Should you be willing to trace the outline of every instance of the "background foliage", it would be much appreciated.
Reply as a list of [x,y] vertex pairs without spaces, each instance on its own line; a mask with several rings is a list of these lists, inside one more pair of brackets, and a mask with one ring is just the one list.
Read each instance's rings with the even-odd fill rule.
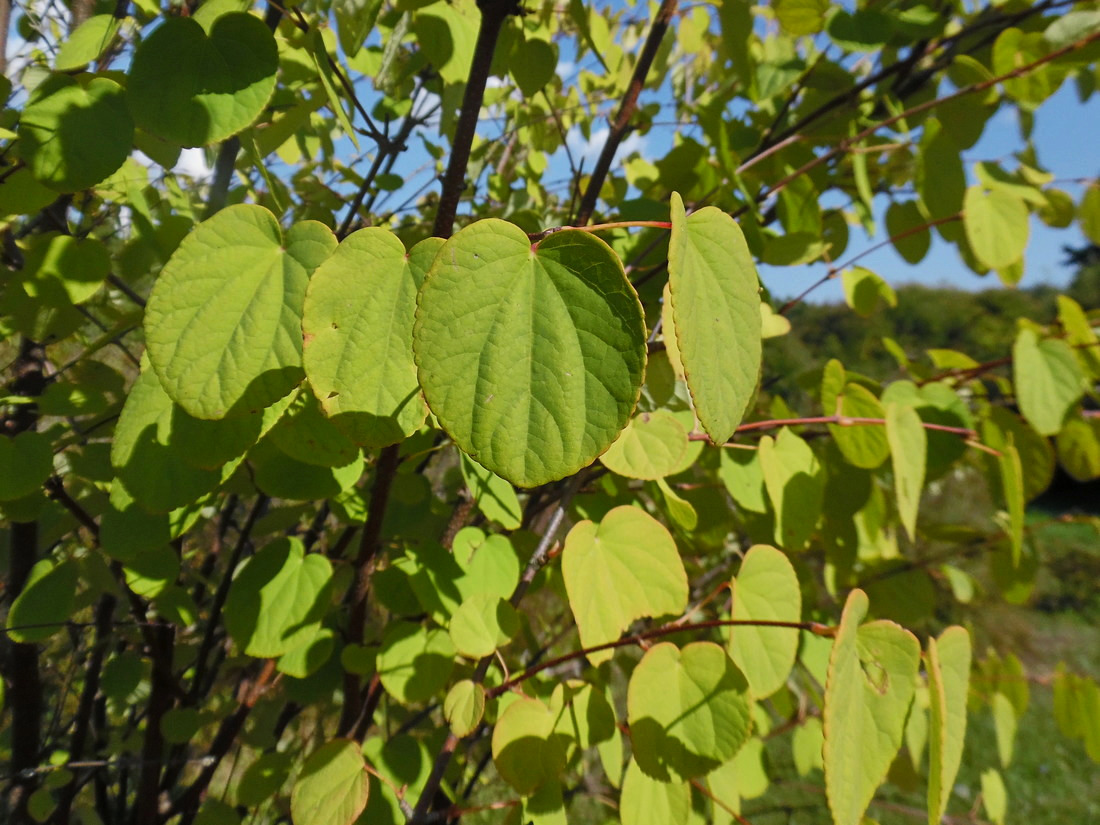
[[[4,73],[0,191],[5,276],[0,304],[5,385],[0,461],[5,626],[0,638],[0,747],[6,821],[106,823],[599,822],[1058,822],[1095,817],[1100,708],[1095,481],[1100,475],[1097,255],[1100,191],[1089,157],[1073,180],[1054,179],[1031,137],[1044,100],[1066,85],[1087,101],[1099,81],[1100,6],[1093,2],[711,2],[519,4],[505,0],[346,0],[252,7],[248,0],[176,4],[0,1]],[[893,285],[859,263],[886,244],[917,265],[936,239],[956,247],[960,264],[1007,287],[974,294]],[[1019,288],[1032,227],[1079,228],[1091,245],[1071,252],[1072,286]],[[824,262],[822,280],[786,303],[761,290],[755,266],[799,267]],[[1011,157],[980,157],[979,141],[1000,111],[1013,114],[1019,141]],[[806,304],[814,288],[839,280],[846,306]],[[588,163],[576,153],[578,135],[603,147]]]

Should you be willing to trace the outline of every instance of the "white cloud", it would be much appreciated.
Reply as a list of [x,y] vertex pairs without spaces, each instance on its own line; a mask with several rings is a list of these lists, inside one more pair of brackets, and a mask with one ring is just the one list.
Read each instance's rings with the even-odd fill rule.
[[[609,136],[609,128],[604,127],[593,132],[590,139],[586,140],[578,127],[574,126],[567,135],[567,144],[577,164],[583,160],[586,167],[590,169],[596,162]],[[646,137],[634,131],[621,142],[616,152],[614,161],[618,162],[635,152],[645,153]]]

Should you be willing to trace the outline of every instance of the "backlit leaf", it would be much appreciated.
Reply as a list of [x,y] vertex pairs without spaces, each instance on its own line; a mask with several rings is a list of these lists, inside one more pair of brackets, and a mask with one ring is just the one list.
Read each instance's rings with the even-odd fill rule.
[[566,746],[569,738],[555,731],[555,715],[547,705],[537,699],[520,698],[510,703],[499,718],[493,730],[492,741],[493,760],[501,776],[520,794],[529,795],[545,782],[556,780],[566,764]]
[[186,17],[170,17],[141,41],[132,58],[127,89],[130,107],[139,127],[163,139],[184,146],[201,146],[223,140],[247,128],[262,112],[274,90],[279,63],[277,46],[271,32],[260,18],[244,12],[233,12],[217,17],[208,34],[196,20]]
[[71,560],[57,563],[49,559],[41,559],[31,568],[22,590],[12,603],[6,618],[6,632],[12,641],[20,643],[40,643],[64,629],[72,614],[80,569],[76,562]]
[[[575,617],[582,645],[587,648],[616,640],[635,619],[680,613],[686,607],[688,594],[687,578],[675,543],[665,527],[639,508],[625,506],[613,509],[599,523],[580,521],[567,535],[562,556],[562,571],[571,609]],[[589,660],[595,664],[611,659],[611,650],[588,653]],[[607,586],[608,582],[615,582],[614,589]]]
[[258,205],[236,205],[220,211],[184,239],[162,271],[149,298],[144,320],[149,357],[168,395],[194,417],[212,419],[241,414],[269,405],[285,395],[303,379],[301,313],[310,273],[330,255],[337,241],[324,225],[309,221],[297,224],[284,234],[272,214]]
[[740,228],[727,213],[708,206],[687,217],[681,197],[674,192],[671,198],[671,233],[669,243],[669,288],[679,353],[699,421],[713,442],[723,443],[731,437],[753,398],[760,371],[761,347],[761,325],[759,283],[756,269]]
[[913,697],[920,657],[920,645],[912,634],[891,622],[880,621],[861,626],[869,601],[861,590],[853,590],[849,595],[833,646],[826,684],[824,716],[824,760],[827,798],[835,825],[859,825],[876,789],[882,782],[901,745],[906,715]]
[[263,548],[246,563],[231,585],[225,608],[225,626],[236,643],[247,655],[266,658],[280,656],[310,641],[317,633],[330,605],[332,581],[332,565],[324,555],[313,553],[307,555],[300,540],[296,538],[275,540]]
[[485,688],[469,679],[465,679],[455,684],[448,693],[443,704],[444,716],[450,725],[455,736],[463,737],[475,730],[483,717],[485,706]]
[[778,545],[788,550],[801,549],[807,542],[820,516],[824,494],[824,474],[817,458],[807,443],[790,429],[784,427],[775,439],[765,435],[760,441],[758,457],[763,473],[766,491],[776,516],[775,540]]
[[585,232],[557,231],[533,246],[520,228],[499,220],[483,220],[461,229],[441,248],[419,294],[414,343],[419,379],[429,406],[458,445],[482,465],[518,486],[532,487],[573,473],[605,451],[626,423],[640,393],[645,360],[645,332],[640,303],[624,276],[621,263],[607,245]]
[[899,516],[902,523],[911,539],[915,539],[917,518],[925,475],[927,446],[925,432],[919,415],[910,407],[892,403],[886,406],[886,435],[890,446]]
[[[731,619],[797,622],[801,619],[801,592],[797,576],[787,557],[780,551],[766,545],[755,545],[746,553],[738,573],[732,583],[732,608]],[[730,628],[729,654],[746,676],[754,699],[763,699],[780,689],[786,681],[797,654],[799,633],[797,629],[735,625]]]
[[1040,434],[1050,436],[1058,433],[1069,411],[1083,394],[1083,374],[1073,351],[1064,341],[1057,339],[1040,340],[1032,329],[1020,328],[1013,349],[1013,370],[1016,395],[1021,412]]
[[962,758],[967,719],[967,705],[971,658],[971,644],[969,634],[963,627],[953,626],[946,629],[938,639],[929,638],[927,667],[930,699],[929,778],[928,797],[929,825],[937,825],[944,813]]
[[291,796],[291,814],[296,825],[349,825],[356,820],[367,804],[370,784],[363,757],[359,744],[349,740],[334,740],[317,749],[306,760],[301,772],[295,782]]
[[964,226],[969,244],[979,261],[990,268],[999,269],[1010,266],[1021,257],[1027,244],[1029,230],[1028,211],[1025,202],[1014,194],[1004,189],[993,189],[987,192],[980,186],[973,186],[967,189],[964,202]]
[[708,773],[735,755],[747,739],[751,728],[749,688],[743,674],[720,646],[707,642],[690,643],[682,649],[663,641],[649,649],[631,675],[627,698],[628,716],[635,759],[646,774],[661,781],[671,781],[670,771],[684,780]]
[[18,128],[18,150],[36,180],[51,189],[61,192],[74,192],[94,186],[120,168],[132,150],[133,124],[128,113],[123,89],[114,80],[85,74],[76,78],[61,74],[51,76],[35,88],[20,118]]
[[372,447],[386,446],[407,437],[422,425],[426,412],[418,387],[412,353],[412,333],[417,293],[433,256],[443,242],[435,238],[422,241],[407,256],[403,245],[392,233],[380,228],[365,228],[345,238],[311,278],[304,305],[302,327],[305,337],[304,368],[327,416],[357,442]]
[[691,788],[687,781],[660,781],[647,776],[632,758],[627,768],[623,782],[619,806],[622,825],[666,825],[670,823],[682,823],[690,821],[691,801]]
[[682,424],[669,413],[658,411],[653,413],[643,413],[632,418],[618,438],[600,458],[601,462],[612,471],[629,478],[655,480],[672,474],[677,471],[688,446],[688,436]]

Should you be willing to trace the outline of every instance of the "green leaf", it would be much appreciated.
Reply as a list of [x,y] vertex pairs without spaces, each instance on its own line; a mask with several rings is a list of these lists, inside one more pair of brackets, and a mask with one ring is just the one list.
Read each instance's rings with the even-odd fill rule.
[[222,210],[184,239],[163,269],[150,295],[144,321],[149,357],[168,395],[190,414],[207,420],[245,414],[279,400],[298,384],[303,378],[301,312],[310,273],[331,254],[337,242],[329,229],[312,220],[295,225],[284,235],[273,215],[261,206],[235,205]]
[[1058,434],[1056,440],[1058,456],[1061,465],[1070,476],[1083,483],[1100,477],[1100,419],[1070,419]]
[[1049,436],[1058,434],[1070,410],[1082,396],[1084,376],[1073,351],[1066,342],[1058,339],[1040,340],[1033,330],[1022,326],[1017,335],[1013,349],[1014,386],[1019,407],[1024,416],[1041,435]]
[[992,713],[997,750],[1002,767],[1006,768],[1011,764],[1017,728],[1017,713],[1012,703],[1004,693],[998,691],[992,695],[990,704]]
[[293,788],[291,796],[291,815],[296,825],[351,825],[359,816],[367,805],[370,784],[365,762],[359,744],[350,740],[334,740],[315,750],[306,760]]
[[929,825],[937,825],[946,811],[947,804],[962,758],[966,727],[968,690],[972,652],[969,633],[963,627],[953,626],[944,630],[938,639],[929,638],[927,668],[930,698],[929,780],[928,799]]
[[687,781],[660,781],[647,776],[638,765],[633,758],[627,768],[623,783],[619,806],[621,825],[667,825],[671,823],[685,823],[690,821],[691,805],[691,788]]
[[566,763],[567,737],[555,731],[556,716],[547,705],[537,699],[522,697],[511,702],[500,716],[493,730],[492,741],[493,759],[499,773],[521,795],[529,795],[546,782],[557,780]]
[[[115,428],[115,436],[111,446],[111,463],[122,485],[130,497],[152,512],[164,512],[187,505],[217,488],[238,462],[231,462],[221,469],[205,469],[195,466],[183,457],[191,450],[206,455],[207,443],[193,447],[180,436],[187,432],[186,425],[177,430],[180,410],[164,392],[155,373],[147,365],[130,389]],[[247,449],[248,432],[246,428],[242,450]],[[235,433],[229,440],[234,442],[237,437]]]
[[982,801],[987,817],[996,825],[1004,825],[1007,812],[1007,792],[1000,772],[994,768],[990,768],[982,772],[980,780]]
[[85,75],[75,78],[63,74],[51,75],[35,88],[19,119],[17,148],[35,179],[51,189],[61,192],[76,192],[97,184],[119,169],[131,152],[134,127],[127,109],[123,89],[112,79]]
[[463,528],[455,537],[451,553],[437,543],[426,542],[418,547],[409,547],[406,554],[413,571],[410,584],[423,608],[431,613],[438,623],[445,624],[461,603],[476,594],[483,593],[509,599],[520,577],[520,561],[514,547],[507,537],[499,534],[486,537],[479,528]]
[[869,52],[877,50],[890,40],[893,33],[893,27],[890,16],[883,12],[872,9],[860,9],[850,14],[842,9],[829,17],[827,27],[828,34],[837,44],[848,51]]
[[775,513],[775,540],[778,545],[789,550],[800,549],[806,545],[820,516],[824,497],[824,474],[816,456],[805,441],[788,428],[782,428],[776,440],[767,435],[761,439],[757,453],[764,479],[766,491]]
[[831,6],[830,0],[772,0],[772,5],[775,15],[786,33],[797,36],[813,34],[822,30],[825,24],[826,15]]
[[11,501],[29,495],[39,489],[53,471],[53,451],[50,439],[39,433],[31,431],[25,431],[13,437],[0,436],[0,501]]
[[[686,607],[688,595],[687,577],[675,543],[665,527],[639,508],[625,506],[612,509],[598,524],[585,520],[574,526],[567,535],[562,555],[562,570],[570,607],[576,620],[582,646],[587,648],[617,640],[635,619],[680,613]],[[611,650],[588,653],[589,660],[595,664],[611,659]],[[608,588],[607,582],[615,582],[615,588]]]
[[633,417],[618,438],[600,458],[601,462],[614,473],[630,478],[649,480],[656,480],[677,472],[688,447],[688,437],[683,425],[668,412],[658,411],[653,413],[643,413]]
[[414,433],[423,422],[427,411],[420,395],[412,352],[412,335],[417,291],[423,282],[427,268],[442,242],[438,239],[425,239],[406,256],[404,246],[392,233],[380,228],[363,228],[344,239],[331,256],[312,274],[301,321],[305,337],[304,368],[327,416],[357,442],[374,448],[395,443]]
[[[731,618],[737,620],[756,620],[798,622],[801,618],[801,592],[796,572],[784,553],[767,545],[754,545],[746,554],[731,587],[733,605]],[[779,690],[785,683],[796,658],[799,640],[799,629],[755,626],[734,626],[730,628],[729,655],[746,676],[754,699],[764,699]]]
[[244,770],[237,788],[237,803],[249,807],[258,805],[277,795],[287,780],[294,758],[293,754],[270,751],[262,754]]
[[194,18],[170,17],[140,42],[131,62],[127,92],[130,108],[138,127],[167,141],[189,147],[202,146],[221,141],[247,128],[259,117],[274,92],[279,64],[277,45],[272,33],[260,18],[244,12],[233,12],[217,17],[208,34]]
[[609,447],[626,423],[640,393],[645,361],[645,333],[641,307],[623,272],[622,264],[606,244],[588,233],[569,231],[556,232],[532,247],[525,233],[514,225],[495,219],[476,222],[459,231],[441,248],[419,294],[413,345],[419,379],[430,409],[459,446],[481,464],[516,485],[530,488],[569,475],[588,464]]
[[1100,183],[1093,182],[1086,188],[1078,207],[1078,220],[1082,232],[1093,244],[1100,244]]
[[968,242],[977,259],[986,266],[993,269],[1000,269],[1008,267],[1020,259],[1027,245],[1029,229],[1027,205],[1016,195],[1004,189],[997,188],[986,192],[979,186],[972,186],[967,189],[964,201],[964,226]]
[[79,567],[75,561],[65,561],[57,563],[50,559],[43,559],[33,564],[21,591],[12,603],[7,615],[5,627],[8,637],[14,642],[28,644],[40,643],[62,630],[72,617],[79,572]]
[[862,591],[853,589],[847,600],[831,653],[825,691],[823,755],[828,803],[836,825],[859,825],[876,789],[882,782],[901,745],[907,711],[913,698],[920,658],[920,645],[912,634],[891,622],[880,621],[861,626],[869,602]]
[[365,462],[358,450],[349,463],[339,467],[324,467],[303,462],[291,457],[276,447],[272,439],[265,439],[249,452],[250,464],[254,472],[255,485],[270,497],[300,501],[332,499],[347,493],[362,476]]
[[383,4],[383,0],[339,0],[332,5],[337,24],[337,31],[341,50],[350,57],[355,56],[374,27]]
[[307,36],[308,49],[323,90],[345,136],[349,139],[358,150],[358,138],[336,85],[337,81],[330,59],[322,28],[312,28]]
[[[842,425],[830,424],[829,429],[840,451],[849,464],[862,469],[876,469],[887,459],[890,450],[884,427],[873,425]],[[880,401],[864,386],[853,383],[844,383],[846,375],[839,363],[834,360],[829,365],[835,364],[839,370],[835,383],[843,389],[838,393],[830,386],[826,386],[826,378],[823,376],[822,405],[826,414],[835,414],[849,418],[885,419],[885,411]],[[826,377],[829,369],[827,365]]]
[[913,408],[890,402],[886,408],[886,435],[890,446],[895,488],[900,519],[910,538],[915,540],[918,511],[925,477],[927,441],[921,419]]
[[489,594],[474,594],[462,603],[452,616],[449,627],[450,636],[458,653],[471,658],[479,659],[490,655],[513,638],[519,630],[519,615],[511,604],[501,597]]
[[721,646],[708,642],[695,642],[681,649],[670,643],[658,643],[648,650],[631,675],[627,697],[628,716],[635,759],[644,773],[662,781],[670,781],[670,769],[681,778],[688,779],[708,773],[734,756],[747,739],[751,728],[749,689],[745,677]]
[[740,229],[730,216],[714,207],[705,207],[687,217],[681,197],[675,191],[671,197],[671,233],[669,243],[669,288],[679,354],[699,420],[713,443],[723,443],[731,437],[753,398],[761,367],[761,326],[759,283],[753,260]]
[[465,737],[476,729],[484,715],[485,705],[485,688],[469,679],[465,679],[452,686],[444,701],[443,708],[444,716],[450,725],[452,733],[459,738]]
[[533,97],[554,78],[558,60],[556,47],[546,40],[538,38],[531,38],[524,40],[518,40],[508,63],[509,71],[525,98]]
[[280,656],[311,641],[318,632],[331,603],[332,567],[325,555],[313,553],[306,555],[301,540],[287,537],[268,544],[249,559],[232,583],[225,606],[225,623],[230,636],[246,655],[265,658]]
[[[270,430],[270,440],[281,452],[299,462],[324,467],[343,467],[358,458],[360,451],[359,447],[351,441],[328,419],[322,414],[320,405],[315,396],[306,386],[288,396],[285,412]],[[229,424],[237,419],[228,419]]]
[[424,701],[432,697],[447,683],[453,668],[456,651],[447,632],[437,628],[427,629],[411,623],[403,622],[390,625],[385,634],[377,658],[377,670],[384,688],[398,701],[406,704]]
[[914,200],[903,202],[893,202],[887,210],[885,218],[887,231],[896,250],[907,263],[918,264],[929,251],[931,244],[931,234],[926,227],[927,219],[922,215],[918,205]]
[[824,743],[822,721],[816,717],[807,717],[803,723],[796,728],[792,740],[792,756],[799,776],[806,777],[815,769],[823,769],[823,763],[822,751]]
[[508,531],[520,528],[522,517],[522,510],[514,488],[509,483],[460,452],[460,464],[463,478],[478,508],[487,519],[497,522]]
[[103,243],[93,238],[78,239],[68,235],[45,235],[31,238],[26,251],[22,275],[24,288],[28,295],[52,306],[62,307],[87,301],[99,290],[109,273],[111,264],[109,252]]
[[868,318],[877,312],[881,306],[897,306],[896,294],[892,287],[876,274],[862,267],[853,267],[842,272],[842,283],[847,304],[861,317]]
[[56,71],[70,71],[79,69],[99,58],[113,42],[118,31],[121,20],[112,14],[97,14],[85,20],[63,41],[54,61]]

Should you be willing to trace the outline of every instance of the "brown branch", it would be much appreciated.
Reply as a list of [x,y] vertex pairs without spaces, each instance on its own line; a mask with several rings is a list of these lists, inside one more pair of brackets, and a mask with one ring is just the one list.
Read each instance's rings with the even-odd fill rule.
[[812,284],[796,297],[788,301],[778,310],[779,314],[784,315],[794,307],[800,303],[812,292],[824,284],[833,279],[844,270],[868,255],[898,241],[940,225],[960,220],[964,217],[961,212],[953,215],[942,217],[908,229],[877,243],[855,255],[843,263],[830,266],[827,272],[816,282]]
[[[946,96],[918,104],[868,127],[854,135],[839,142],[832,148],[802,166],[762,192],[756,200],[762,200],[783,189],[794,180],[833,159],[844,154],[854,145],[858,144],[878,131],[914,115],[934,108],[945,103],[987,90],[998,84],[1027,74],[1039,67],[1056,59],[1079,50],[1100,39],[1100,32],[1095,32],[1081,39],[1049,53],[1032,62],[995,77],[965,87]],[[743,207],[737,214],[743,213],[747,207]]]
[[[381,548],[382,528],[390,492],[399,462],[399,449],[396,444],[382,449],[377,462],[366,519],[360,539],[360,543],[355,563],[355,581],[349,593],[350,598],[347,641],[352,644],[362,644],[367,614],[367,599],[375,566],[375,561]],[[358,674],[344,672],[344,704],[337,735],[345,735],[357,727],[363,707]]]
[[645,85],[650,68],[678,5],[678,0],[662,0],[628,86],[627,91],[610,126],[610,131],[581,200],[574,224],[583,225],[588,223],[593,213],[601,190],[619,146],[629,131],[631,120],[636,112],[638,98]]
[[[571,500],[581,486],[581,473],[571,478],[562,489],[561,496],[551,516],[541,539],[510,599],[513,608],[517,606],[537,573],[550,557],[550,553],[562,525]],[[453,733],[449,733],[437,755],[431,771],[419,797],[408,825],[422,825],[426,820],[427,815],[460,740]],[[479,685],[483,682],[494,657],[490,655],[480,660],[472,677],[472,681]]]
[[710,620],[692,623],[673,622],[660,627],[598,645],[576,650],[542,662],[509,679],[498,686],[486,692],[486,699],[493,699],[512,689],[542,671],[588,655],[592,653],[636,645],[646,641],[679,633],[724,627],[747,626],[796,629],[831,638],[835,635],[835,628],[816,622],[792,622],[772,620]]
[[503,23],[508,16],[522,13],[516,0],[479,0],[477,4],[481,12],[481,22],[452,143],[448,165],[444,175],[439,204],[433,228],[433,236],[446,238],[451,235],[458,205],[465,187],[465,178],[474,136],[496,45]]

